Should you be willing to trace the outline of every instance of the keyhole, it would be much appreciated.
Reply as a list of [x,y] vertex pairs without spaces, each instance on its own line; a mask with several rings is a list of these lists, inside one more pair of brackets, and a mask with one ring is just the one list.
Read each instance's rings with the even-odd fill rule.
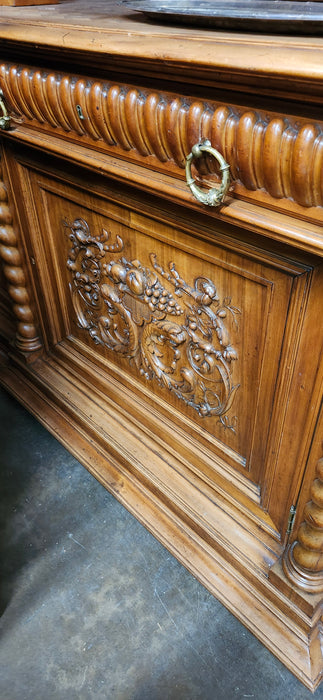
[[76,106],[76,110],[79,118],[82,120],[84,120],[84,117],[81,106],[78,103]]

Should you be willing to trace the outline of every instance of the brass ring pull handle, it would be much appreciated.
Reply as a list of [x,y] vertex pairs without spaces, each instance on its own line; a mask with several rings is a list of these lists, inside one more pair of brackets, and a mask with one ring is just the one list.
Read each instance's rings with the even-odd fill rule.
[[[230,182],[229,168],[231,167],[227,164],[223,157],[216,149],[212,148],[210,141],[206,139],[202,142],[194,145],[191,152],[186,159],[186,181],[196,199],[203,204],[215,207],[220,205],[224,198],[228,190]],[[222,175],[221,185],[216,188],[212,188],[207,191],[200,190],[192,176],[191,168],[193,161],[201,157],[205,153],[212,155],[218,161]]]
[[0,129],[4,130],[8,130],[10,127],[10,119],[11,119],[9,115],[5,104],[3,91],[0,88]]

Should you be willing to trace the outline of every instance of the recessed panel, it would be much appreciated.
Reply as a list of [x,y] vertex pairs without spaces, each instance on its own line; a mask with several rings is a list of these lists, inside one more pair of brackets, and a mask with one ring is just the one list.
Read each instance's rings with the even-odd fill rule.
[[41,183],[42,225],[53,270],[54,286],[44,289],[48,309],[56,307],[56,337],[68,337],[77,349],[105,364],[107,374],[133,393],[141,415],[151,411],[165,415],[197,445],[212,451],[213,456],[258,484],[264,465],[265,453],[286,325],[296,273],[285,266],[279,269],[253,257],[198,238],[198,233],[155,221],[107,199],[81,196],[79,191],[61,192],[49,184]]

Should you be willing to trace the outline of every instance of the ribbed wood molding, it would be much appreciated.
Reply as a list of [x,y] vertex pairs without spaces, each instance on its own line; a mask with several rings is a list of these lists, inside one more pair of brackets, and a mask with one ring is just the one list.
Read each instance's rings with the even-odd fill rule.
[[313,122],[230,105],[196,100],[161,92],[152,92],[123,84],[115,84],[4,63],[0,65],[0,80],[3,91],[13,109],[28,121],[35,121],[45,126],[81,137],[87,137],[112,149],[116,147],[126,152],[133,151],[140,160],[152,157],[163,171],[171,165],[183,170],[186,156],[194,144],[207,137],[216,149],[220,151],[230,165],[231,176],[248,192],[261,191],[275,200],[288,199],[303,207],[323,207],[323,122]]

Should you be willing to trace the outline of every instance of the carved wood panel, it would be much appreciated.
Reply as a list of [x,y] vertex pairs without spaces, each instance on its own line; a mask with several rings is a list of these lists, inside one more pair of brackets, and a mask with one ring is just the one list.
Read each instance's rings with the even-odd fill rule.
[[67,265],[72,274],[73,281],[70,285],[74,308],[80,327],[88,332],[95,343],[106,347],[128,360],[147,381],[154,379],[202,417],[218,416],[223,427],[236,431],[228,416],[238,385],[232,385],[231,361],[237,360],[237,352],[231,344],[225,320],[230,313],[233,317],[240,313],[228,297],[220,302],[214,282],[206,277],[196,277],[192,287],[181,277],[174,262],[170,262],[165,270],[160,264],[154,251],[149,254],[150,266],[146,267],[138,260],[132,260],[114,255],[123,251],[124,242],[118,235],[115,243],[108,244],[109,234],[105,229],[100,235],[93,236],[85,219],[76,219],[71,223],[64,221],[71,243]]
[[[119,191],[102,195],[89,183],[86,191],[24,167],[20,176],[37,202],[37,221],[33,218],[33,243],[39,278],[42,316],[46,321],[46,339],[51,348],[78,377],[79,373],[103,392],[112,402],[171,450],[179,450],[205,484],[228,483],[255,504],[262,504],[266,486],[273,478],[280,431],[271,431],[272,414],[282,427],[288,399],[291,371],[294,361],[310,277],[310,269],[237,242],[233,245],[217,231],[203,232],[188,221],[181,225],[144,212],[134,199],[118,204]],[[278,511],[279,521],[285,515]]]
[[[43,70],[3,63],[0,67],[0,82],[3,90],[15,111],[24,117],[27,123],[60,135],[66,135],[83,143],[89,142],[95,147],[122,154],[158,169],[182,174],[186,157],[194,144],[205,138],[210,139],[213,146],[221,152],[229,164],[234,182],[232,191],[244,196],[251,195],[263,203],[291,210],[293,204],[308,208],[323,207],[323,122],[246,108],[236,105],[195,99],[166,92],[151,91],[124,84],[117,84],[71,75],[63,75]],[[322,220],[322,209],[312,215]]]
[[[81,343],[97,350],[109,359],[116,368],[122,368],[122,381],[126,381],[129,374],[138,381],[137,392],[144,386],[150,400],[162,399],[179,422],[182,414],[200,426],[204,434],[221,441],[225,433],[232,434],[224,439],[234,451],[232,457],[233,462],[248,469],[245,440],[243,433],[244,418],[236,413],[243,400],[238,394],[246,389],[240,360],[241,324],[249,325],[234,300],[235,283],[224,284],[231,274],[179,250],[177,245],[172,250],[149,233],[115,223],[113,218],[98,218],[96,226],[90,213],[71,205],[64,211],[84,214],[80,220],[65,215],[61,221],[60,236],[70,234],[71,239],[66,247],[64,264],[67,271],[62,280],[65,291],[64,304],[74,303],[68,315],[72,322],[72,333]],[[255,291],[261,310],[269,303],[270,287],[260,285]],[[52,195],[46,194],[47,211],[56,211],[56,217],[62,216],[61,203]],[[255,374],[259,376],[259,359],[256,359]],[[112,245],[105,241],[107,230]],[[245,282],[239,280],[238,287]],[[257,286],[251,281],[250,287]]]

